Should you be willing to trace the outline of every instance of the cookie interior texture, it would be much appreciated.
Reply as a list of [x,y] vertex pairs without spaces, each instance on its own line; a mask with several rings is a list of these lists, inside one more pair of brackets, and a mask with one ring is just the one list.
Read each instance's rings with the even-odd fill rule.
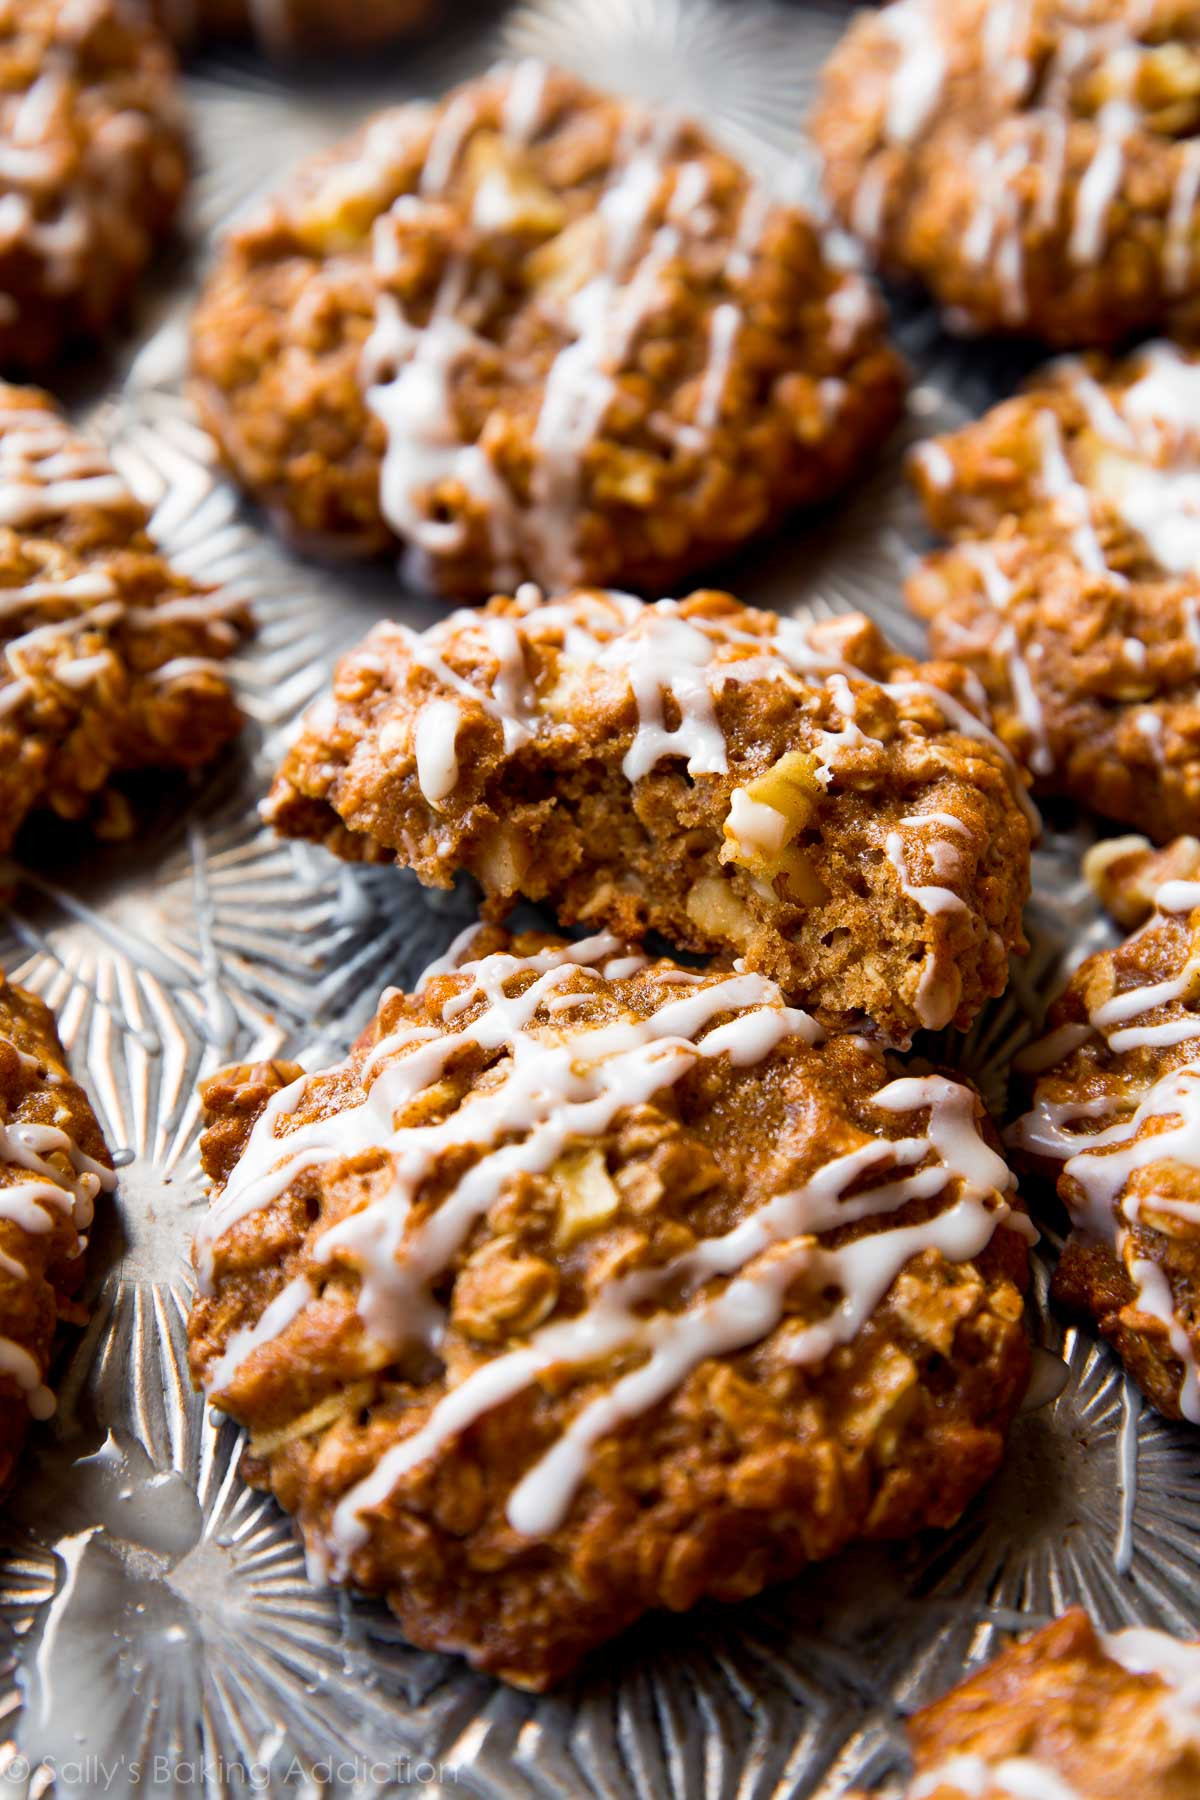
[[1100,892],[1127,918],[1150,915],[1122,945],[1087,958],[1049,1014],[1047,1037],[1023,1058],[1024,1071],[1036,1080],[1030,1109],[1010,1134],[1015,1149],[1054,1175],[1075,1228],[1057,1265],[1052,1292],[1059,1303],[1093,1321],[1161,1412],[1200,1424],[1199,1326],[1200,1264],[1200,1017],[1195,969],[1200,958],[1200,845],[1185,843],[1160,851],[1122,839],[1114,849],[1103,845],[1093,864]]
[[956,329],[1029,335],[1060,347],[1114,345],[1165,326],[1181,338],[1195,335],[1197,224],[1200,196],[1199,103],[1200,7],[1186,0],[1038,0],[1016,7],[1007,0],[899,0],[861,13],[827,65],[811,124],[834,210],[890,271],[925,282]]
[[458,599],[482,598],[531,577],[554,589],[588,581],[659,593],[778,521],[788,510],[829,497],[877,450],[899,412],[902,368],[881,334],[878,303],[862,275],[831,260],[810,217],[772,200],[694,125],[599,94],[567,75],[527,62],[471,82],[434,107],[410,105],[379,115],[344,146],[315,160],[231,238],[196,313],[192,343],[196,401],[235,475],[304,542],[361,554],[405,544],[422,582]]
[[336,1579],[385,1593],[412,1642],[460,1652],[510,1682],[541,1689],[647,1609],[743,1597],[852,1541],[950,1524],[996,1467],[1030,1368],[1021,1312],[1028,1230],[972,1089],[939,1075],[903,1076],[865,1039],[824,1035],[762,976],[691,972],[601,935],[573,944],[482,928],[409,996],[392,991],[347,1062],[306,1077],[294,1066],[237,1067],[209,1082],[203,1158],[217,1195],[195,1245],[199,1291],[190,1322],[192,1371],[214,1402],[249,1429],[248,1474],[298,1517],[311,1563]]
[[14,1471],[30,1418],[45,1419],[54,1411],[54,1397],[47,1386],[58,1321],[82,1322],[86,1316],[78,1297],[85,1268],[85,1251],[97,1201],[116,1185],[109,1154],[86,1095],[70,1076],[51,1012],[36,996],[9,984],[0,972],[0,1485],[7,1485]]
[[920,446],[912,470],[932,525],[955,540],[952,548],[924,559],[907,582],[908,603],[928,624],[934,653],[961,661],[982,683],[998,734],[1030,769],[1041,791],[1058,793],[1163,840],[1200,827],[1200,539],[1194,493],[1200,476],[1200,435],[1195,426],[1200,364],[1195,355],[1160,341],[1119,362],[1095,358],[1053,364],[1024,391],[958,432]]
[[121,313],[154,249],[169,231],[185,187],[188,158],[173,56],[162,37],[121,0],[90,0],[85,6],[62,0],[0,0],[0,150],[3,154],[5,217],[0,259],[0,370],[21,375],[41,372],[64,351],[103,334]]
[[562,921],[601,922],[632,937],[654,928],[679,947],[743,957],[832,1026],[869,1027],[904,1043],[918,1026],[967,1025],[986,996],[1002,992],[1028,886],[1029,826],[1016,769],[954,690],[961,673],[897,656],[861,614],[806,627],[711,592],[648,607],[626,596],[589,592],[541,605],[532,594],[454,615],[422,636],[396,624],[377,627],[337,670],[333,695],[315,706],[278,776],[265,811],[282,833],[320,840],[345,857],[406,862],[427,882],[448,886],[456,867],[471,871],[500,917],[517,894],[552,903]]
[[128,836],[133,824],[128,802],[110,778],[144,768],[196,769],[209,762],[239,732],[242,720],[224,663],[250,624],[243,602],[198,586],[163,560],[147,533],[148,516],[98,445],[74,432],[45,393],[0,384],[0,638],[4,659],[0,681],[0,850],[8,849],[28,816],[49,810],[67,819],[89,819],[101,836]]

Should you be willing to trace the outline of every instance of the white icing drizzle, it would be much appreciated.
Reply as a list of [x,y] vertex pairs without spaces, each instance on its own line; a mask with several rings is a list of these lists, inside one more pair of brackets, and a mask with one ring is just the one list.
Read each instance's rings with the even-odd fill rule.
[[[376,1045],[357,1073],[364,1097],[327,1118],[290,1125],[308,1089],[306,1076],[271,1099],[196,1241],[201,1286],[211,1292],[214,1247],[232,1226],[281,1195],[303,1170],[382,1148],[390,1158],[390,1181],[361,1210],[342,1218],[316,1241],[318,1263],[351,1263],[360,1273],[359,1313],[371,1338],[392,1351],[417,1338],[436,1348],[445,1322],[431,1289],[512,1177],[549,1170],[572,1143],[594,1141],[625,1110],[672,1086],[705,1059],[727,1055],[736,1067],[755,1066],[788,1039],[813,1044],[822,1036],[810,1017],[785,1005],[776,984],[743,971],[711,979],[680,971],[685,992],[645,1018],[577,1024],[563,1002],[604,982],[637,975],[645,960],[604,935],[521,958],[502,952],[460,965],[461,988],[441,1005],[442,1028],[405,1025]],[[889,1115],[928,1114],[924,1131],[894,1140],[881,1137],[826,1162],[801,1189],[771,1198],[736,1226],[660,1266],[609,1279],[584,1314],[540,1327],[523,1343],[457,1381],[418,1431],[393,1448],[338,1503],[329,1534],[334,1569],[341,1574],[367,1530],[360,1515],[387,1499],[399,1480],[454,1434],[523,1389],[545,1368],[578,1369],[614,1353],[643,1359],[600,1397],[587,1403],[509,1497],[509,1520],[530,1536],[552,1531],[566,1514],[598,1438],[672,1394],[700,1361],[758,1342],[780,1322],[788,1289],[801,1275],[842,1297],[825,1319],[792,1331],[781,1352],[796,1362],[813,1363],[855,1336],[910,1257],[933,1248],[955,1263],[978,1256],[1002,1223],[1028,1236],[1031,1227],[1008,1206],[1014,1178],[978,1133],[974,1095],[942,1076],[893,1080],[872,1102]],[[496,1079],[438,1124],[396,1127],[395,1120],[469,1045],[506,1053]],[[225,1390],[249,1355],[301,1316],[313,1293],[306,1276],[288,1281],[257,1323],[233,1336],[205,1382],[210,1394]],[[444,1153],[468,1145],[480,1153],[431,1212],[413,1224],[412,1203]],[[879,1221],[874,1235],[832,1249],[820,1235],[861,1219]],[[941,1196],[948,1204],[933,1218],[915,1225],[894,1222],[908,1202]],[[693,1291],[680,1312],[655,1303],[683,1286]]]
[[1195,256],[1193,229],[1200,192],[1200,141],[1192,139],[1179,146],[1179,168],[1173,185],[1164,246],[1164,279],[1167,292],[1173,296],[1183,295],[1189,287]]
[[[1099,438],[1120,453],[1098,469],[1099,493],[1144,541],[1149,552],[1167,574],[1200,573],[1200,361],[1165,342],[1155,342],[1139,350],[1133,364],[1133,378],[1127,385],[1104,392],[1088,375],[1082,365],[1072,361],[1060,363],[1063,374],[1087,410],[1090,426]],[[1200,160],[1196,161],[1196,179],[1200,183]]]
[[945,1788],[956,1789],[970,1800],[1086,1800],[1078,1791],[1045,1762],[1026,1755],[993,1760],[974,1753],[952,1757],[927,1770],[915,1780],[909,1791],[911,1800],[927,1800]]
[[[1052,772],[1054,760],[1049,744],[1043,706],[1014,625],[1006,622],[996,634],[993,644],[994,653],[1002,658],[1007,668],[1012,699],[1020,718],[1030,735],[1029,765],[1034,775],[1045,776]],[[966,540],[956,546],[957,553],[975,569],[981,578],[984,595],[996,611],[1003,613],[1009,608],[1016,591],[1014,583],[1001,567],[997,542]]]
[[[63,292],[79,284],[85,275],[87,255],[93,244],[98,214],[113,208],[120,201],[86,189],[76,180],[63,181],[63,156],[52,146],[58,133],[70,130],[69,117],[77,59],[67,30],[45,48],[36,77],[28,88],[0,95],[0,177],[6,189],[0,201],[0,246],[20,248],[43,265],[43,282],[51,292]],[[45,218],[45,198],[56,189],[51,216]],[[137,114],[123,113],[114,124],[124,118],[140,129]]]
[[129,490],[112,469],[102,451],[77,437],[60,416],[50,410],[0,408],[0,526],[22,528],[40,524],[80,507],[123,508],[130,506]]
[[720,407],[728,377],[734,344],[741,324],[741,310],[733,303],[723,302],[714,308],[710,323],[709,360],[703,376],[694,422],[701,431],[711,432],[719,422]]
[[1069,463],[1058,418],[1052,411],[1044,410],[1037,415],[1036,426],[1041,452],[1041,483],[1046,496],[1050,498],[1067,525],[1074,551],[1083,566],[1097,573],[1110,573],[1093,521],[1091,499],[1088,491],[1076,477]]
[[[65,1130],[56,1125],[37,1123],[0,1124],[0,1165],[24,1172],[33,1178],[0,1185],[0,1217],[33,1237],[51,1231],[56,1214],[68,1216],[78,1233],[84,1234],[93,1221],[96,1196],[102,1191],[112,1191],[116,1184],[115,1173],[85,1153]],[[0,1371],[20,1388],[32,1417],[41,1420],[53,1415],[55,1398],[45,1384],[39,1363],[26,1348],[0,1335]],[[21,1262],[6,1253],[1,1260],[8,1275],[27,1283],[30,1274]],[[25,1067],[36,1074],[40,1066],[5,1039]],[[47,1159],[54,1153],[65,1157],[70,1166],[66,1173]]]
[[1200,881],[1192,880],[1172,879],[1162,884],[1155,892],[1154,902],[1159,911],[1171,914],[1189,912],[1200,905]]
[[955,465],[949,453],[944,446],[935,440],[928,440],[915,447],[912,456],[931,486],[938,491],[946,491],[955,484]]
[[[424,704],[443,704],[451,694],[461,717],[463,704],[475,703],[501,726],[508,752],[532,740],[544,715],[544,700],[530,685],[522,645],[537,642],[559,643],[567,674],[576,667],[602,671],[628,683],[637,705],[638,726],[622,767],[631,783],[645,776],[666,756],[684,756],[690,775],[727,773],[728,749],[713,701],[725,684],[765,680],[788,682],[802,698],[828,696],[844,723],[839,731],[817,730],[821,779],[827,784],[836,774],[841,754],[867,741],[855,718],[854,680],[878,686],[901,706],[916,696],[934,702],[951,728],[990,743],[1004,758],[1018,802],[1029,808],[1009,754],[975,715],[948,693],[918,680],[880,681],[814,647],[803,624],[781,617],[768,637],[741,629],[727,617],[686,616],[672,599],[646,604],[628,595],[590,590],[544,604],[535,590],[517,598],[522,612],[504,620],[463,609],[420,634],[392,623],[378,630],[401,641],[410,659],[435,677],[442,691]],[[474,651],[481,645],[498,668],[483,687],[458,675],[445,658],[451,645]],[[665,725],[665,703],[669,697],[679,714],[677,725]]]
[[418,781],[425,798],[435,806],[452,793],[458,784],[459,772],[456,743],[460,717],[459,708],[451,701],[433,701],[421,709],[415,726],[414,743]]
[[[464,552],[468,529],[487,538],[497,587],[511,588],[523,563],[535,561],[553,589],[566,589],[583,574],[578,538],[588,452],[601,431],[638,336],[663,293],[664,276],[690,241],[711,237],[718,215],[705,201],[711,182],[704,160],[670,161],[681,127],[668,113],[632,113],[594,206],[595,266],[579,288],[562,295],[547,288],[537,302],[562,342],[545,375],[536,419],[527,488],[518,499],[484,441],[465,442],[455,403],[461,369],[497,354],[479,321],[487,275],[475,279],[470,247],[448,256],[431,314],[422,324],[408,316],[394,289],[403,236],[419,226],[452,184],[477,115],[471,93],[460,93],[441,111],[428,145],[417,193],[401,195],[373,227],[373,259],[379,287],[374,324],[359,369],[370,409],[385,429],[379,500],[383,516],[419,563]],[[748,185],[723,272],[725,295],[714,299],[707,320],[707,361],[697,376],[695,409],[689,422],[658,415],[652,426],[693,455],[703,455],[720,427],[743,317],[737,289],[751,271],[771,205],[763,190]],[[534,61],[500,72],[502,134],[517,149],[537,136],[545,108],[546,69]],[[862,277],[847,274],[827,299],[835,347],[849,352],[877,309]],[[477,232],[506,223],[503,180],[499,211],[491,206],[489,176],[474,194],[470,226]],[[449,486],[467,496],[452,518],[432,516],[431,495]],[[821,396],[835,412],[844,395],[831,382]]]
[[524,145],[536,137],[543,119],[546,87],[549,72],[547,66],[537,59],[529,58],[517,63],[510,73],[502,109],[502,125],[505,137],[513,144]]
[[1076,265],[1091,267],[1098,261],[1106,245],[1106,221],[1111,207],[1119,192],[1124,172],[1127,141],[1139,124],[1139,112],[1130,98],[1140,59],[1138,52],[1132,45],[1110,54],[1105,71],[1118,92],[1104,103],[1096,118],[1097,145],[1076,193],[1074,222],[1068,244],[1068,256]]
[[[980,18],[981,79],[989,103],[994,93],[1010,111],[993,137],[980,137],[970,157],[975,203],[962,243],[964,257],[997,277],[1005,319],[1015,326],[1029,315],[1023,254],[1027,207],[1020,178],[1032,166],[1038,177],[1028,221],[1045,234],[1056,228],[1062,207],[1069,132],[1087,124],[1074,106],[1074,88],[1091,72],[1103,68],[1111,92],[1090,126],[1094,138],[1090,158],[1079,180],[1068,225],[1067,254],[1077,267],[1094,267],[1106,252],[1112,208],[1123,188],[1130,140],[1143,126],[1143,113],[1135,95],[1145,49],[1138,37],[1152,16],[1153,0],[1135,0],[1114,19],[1089,22],[1079,8],[1063,23],[1033,99],[1032,6],[1029,0],[990,0]],[[866,162],[852,206],[854,230],[869,242],[878,243],[890,173],[889,150],[910,147],[938,125],[951,64],[942,19],[951,13],[924,0],[896,0],[879,14],[879,29],[896,49],[882,93],[878,152]],[[1192,262],[1191,234],[1200,183],[1200,168],[1191,146],[1182,150],[1165,222],[1164,287],[1175,294],[1185,290]]]
[[[1065,1199],[1075,1227],[1095,1241],[1109,1244],[1135,1285],[1137,1308],[1164,1324],[1171,1348],[1182,1368],[1179,1407],[1187,1420],[1200,1424],[1200,1367],[1187,1323],[1176,1304],[1169,1279],[1157,1263],[1137,1254],[1131,1231],[1146,1208],[1200,1224],[1200,1206],[1165,1195],[1140,1196],[1126,1191],[1138,1170],[1165,1162],[1200,1169],[1200,1020],[1186,1005],[1198,975],[1196,960],[1190,955],[1177,976],[1122,991],[1092,1008],[1086,1021],[1064,1026],[1020,1059],[1023,1068],[1044,1072],[1072,1054],[1093,1035],[1102,1036],[1114,1054],[1149,1046],[1195,1045],[1184,1061],[1167,1069],[1135,1099],[1137,1089],[1085,1102],[1053,1102],[1039,1092],[1030,1111],[1012,1128],[1012,1140],[1038,1155],[1059,1160],[1078,1191]],[[1170,900],[1188,902],[1193,883],[1168,883]],[[1161,908],[1130,941],[1162,927]],[[1176,1009],[1166,1018],[1150,1024],[1136,1023],[1161,1008]],[[1114,1119],[1092,1132],[1079,1128],[1088,1121]]]
[[1112,1660],[1131,1673],[1156,1677],[1165,1685],[1160,1704],[1161,1714],[1176,1736],[1186,1741],[1200,1740],[1200,1644],[1182,1641],[1163,1631],[1144,1627],[1134,1627],[1100,1637],[1103,1651]]
[[[512,585],[518,575],[512,556],[514,506],[511,494],[498,470],[480,445],[461,441],[455,418],[452,380],[459,366],[475,358],[485,346],[456,313],[464,297],[466,266],[461,260],[450,259],[430,317],[422,327],[410,322],[395,294],[381,287],[374,328],[364,348],[362,361],[367,403],[385,428],[386,444],[380,475],[380,506],[389,524],[418,552],[431,556],[451,554],[466,546],[466,520],[430,518],[423,501],[428,491],[445,482],[458,483],[479,503],[501,584]],[[385,282],[396,257],[396,231],[420,218],[423,200],[406,194],[376,223],[373,238],[376,268]]]
[[902,835],[898,830],[887,834],[885,846],[886,854],[896,871],[902,891],[930,915],[966,910],[966,904],[960,895],[941,885],[913,885],[908,869]]
[[[222,617],[239,603],[229,596],[199,595],[167,601],[160,607],[127,607],[119,597],[111,574],[100,565],[59,576],[42,572],[13,587],[0,588],[0,631],[19,621],[45,619],[5,637],[0,668],[0,717],[14,710],[48,678],[60,686],[82,690],[116,668],[114,652],[105,645],[86,656],[78,653],[77,641],[83,633],[103,633],[120,622],[138,630],[187,619],[208,624],[217,636],[235,636]],[[138,514],[132,496],[99,447],[79,438],[58,413],[35,407],[0,407],[0,526],[34,533],[80,508]],[[220,666],[207,658],[175,658],[154,673],[162,681],[206,670],[221,673]]]
[[[418,196],[403,195],[375,225],[374,254],[381,285],[374,328],[364,352],[362,368],[369,406],[386,428],[386,446],[381,471],[380,506],[389,524],[419,554],[435,557],[455,553],[465,542],[464,521],[429,518],[426,496],[443,482],[458,483],[476,502],[502,587],[516,583],[517,502],[483,445],[462,442],[455,418],[453,378],[460,365],[492,352],[462,319],[470,275],[465,254],[449,258],[431,317],[422,327],[409,320],[387,283],[396,266],[396,233],[419,220],[426,204],[444,194],[474,119],[474,98],[462,92],[442,112],[427,150]],[[548,372],[533,439],[538,451],[524,527],[538,544],[540,562],[555,582],[568,583],[577,569],[574,542],[584,453],[603,423],[619,368],[659,287],[661,271],[682,244],[678,225],[651,226],[664,181],[664,157],[677,128],[656,126],[650,117],[639,120],[628,156],[617,162],[596,206],[605,244],[602,266],[561,308],[567,339]],[[509,73],[502,108],[503,129],[511,142],[525,142],[536,130],[543,102],[545,70],[524,62]],[[715,363],[730,329],[726,319],[714,327]],[[715,414],[720,398],[719,384],[709,405]]]
[[881,24],[895,44],[899,53],[887,87],[884,130],[888,143],[910,144],[920,136],[937,108],[948,69],[947,59],[929,0],[898,0],[880,15]]

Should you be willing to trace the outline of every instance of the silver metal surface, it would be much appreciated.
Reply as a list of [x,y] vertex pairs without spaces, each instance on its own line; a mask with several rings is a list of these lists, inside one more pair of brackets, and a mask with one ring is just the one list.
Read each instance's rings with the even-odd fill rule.
[[[1070,1364],[1061,1397],[1018,1420],[1005,1470],[954,1531],[896,1548],[857,1550],[751,1605],[647,1622],[600,1657],[588,1674],[549,1699],[523,1696],[404,1643],[383,1607],[311,1589],[287,1518],[237,1478],[238,1433],[212,1424],[185,1379],[186,1251],[204,1201],[196,1157],[196,1080],[233,1057],[336,1055],[371,1013],[382,986],[408,981],[470,915],[467,898],[430,896],[395,871],[354,872],[276,843],[254,811],[294,717],[326,678],[335,652],[387,612],[421,623],[434,613],[384,569],[333,570],[289,557],[219,479],[182,393],[188,304],[216,234],[299,155],[337,136],[372,105],[444,87],[502,52],[556,56],[597,80],[693,110],[774,178],[803,186],[797,133],[814,74],[847,17],[837,0],[781,7],[745,0],[537,0],[349,77],[278,75],[249,58],[201,64],[188,77],[200,160],[188,240],[124,356],[70,398],[156,512],[156,530],[183,567],[243,589],[256,608],[260,634],[236,667],[251,725],[240,754],[194,787],[149,785],[143,829],[134,847],[97,847],[71,831],[43,833],[0,930],[8,970],[51,1002],[112,1146],[129,1149],[114,1219],[95,1244],[93,1322],[63,1351],[58,1419],[36,1432],[0,1533],[0,1792],[240,1794],[431,1794],[644,1800],[832,1796],[904,1769],[900,1716],[998,1647],[1001,1630],[1082,1599],[1102,1620],[1196,1627],[1200,1570],[1200,1437],[1137,1410],[1116,1363],[1084,1336],[1042,1316],[1041,1338]],[[726,577],[744,597],[794,611],[864,606],[907,648],[920,640],[897,595],[905,563],[924,540],[896,449],[859,494],[743,559]],[[1076,872],[1085,829],[1059,818],[1038,853],[1029,960],[971,1036],[925,1047],[968,1068],[1000,1111],[1008,1057],[1027,1038],[1067,959],[1099,941],[1103,928]],[[911,310],[901,328],[917,370],[905,435],[952,425],[996,396],[1017,368],[941,338],[927,314]]]

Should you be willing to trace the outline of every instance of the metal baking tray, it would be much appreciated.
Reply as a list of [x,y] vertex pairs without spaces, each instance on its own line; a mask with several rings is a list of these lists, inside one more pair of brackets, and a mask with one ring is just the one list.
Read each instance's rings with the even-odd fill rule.
[[[472,915],[468,895],[430,895],[395,870],[350,870],[274,841],[254,810],[289,731],[343,647],[387,613],[424,624],[437,612],[386,569],[332,569],[290,556],[222,481],[183,394],[188,309],[212,245],[236,211],[377,104],[439,91],[501,55],[542,54],[609,86],[694,112],[769,179],[801,193],[812,179],[799,136],[815,73],[849,16],[838,0],[534,0],[513,10],[442,8],[440,31],[366,70],[273,71],[249,55],[196,61],[186,77],[199,165],[184,242],[115,361],[78,377],[68,401],[155,510],[156,532],[183,568],[237,587],[254,602],[260,633],[235,666],[250,723],[240,753],[194,786],[148,783],[134,843],[99,847],[72,830],[45,829],[26,865],[7,869],[0,951],[11,975],[48,999],[123,1167],[114,1216],[92,1247],[92,1323],[63,1348],[57,1419],[35,1432],[0,1529],[0,1794],[384,1795],[620,1800],[832,1800],[853,1782],[885,1783],[904,1774],[902,1716],[998,1648],[1002,1632],[1083,1600],[1104,1624],[1200,1625],[1200,1435],[1144,1411],[1109,1353],[1042,1313],[1035,1330],[1068,1367],[1062,1393],[1018,1419],[1004,1470],[953,1531],[897,1546],[857,1549],[751,1604],[644,1622],[552,1697],[527,1697],[404,1642],[383,1606],[311,1588],[288,1519],[238,1480],[239,1433],[211,1420],[186,1379],[187,1247],[205,1203],[196,1154],[198,1079],[226,1061],[281,1053],[313,1061],[341,1054],[389,983],[406,984]],[[925,540],[900,470],[903,441],[958,423],[1009,388],[1021,359],[945,339],[928,311],[905,301],[897,319],[916,373],[902,439],[859,491],[722,572],[744,598],[794,612],[864,607],[907,649],[921,641],[898,596],[904,566]],[[1066,814],[1052,817],[1037,856],[1029,958],[972,1034],[918,1047],[967,1069],[1002,1112],[1008,1059],[1030,1035],[1066,964],[1102,940],[1105,929],[1077,873],[1088,829]],[[1038,1253],[1041,1296],[1053,1238]]]

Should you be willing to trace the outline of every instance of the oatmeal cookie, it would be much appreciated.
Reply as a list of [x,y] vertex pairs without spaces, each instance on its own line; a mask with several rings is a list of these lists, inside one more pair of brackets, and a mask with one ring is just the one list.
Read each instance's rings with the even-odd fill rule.
[[1076,971],[1048,1017],[1048,1035],[1019,1061],[1036,1080],[1031,1108],[1012,1130],[1012,1145],[1039,1166],[1053,1173],[1074,1227],[1054,1276],[1053,1297],[1093,1321],[1161,1413],[1200,1424],[1200,982],[1200,847],[1183,843],[1156,853],[1148,842],[1125,839],[1093,851],[1088,869],[1098,890],[1127,920],[1150,914],[1118,948],[1093,954]]
[[958,540],[953,548],[923,560],[907,584],[910,606],[929,622],[934,653],[964,662],[985,688],[997,731],[1047,793],[1062,793],[1115,819],[1135,823],[1159,840],[1200,828],[1200,426],[1200,359],[1160,342],[1121,362],[1070,360],[1051,366],[1031,387],[962,430],[922,446],[913,459],[914,476],[933,526]]
[[900,364],[881,336],[876,298],[858,273],[831,262],[810,218],[770,199],[694,125],[600,95],[566,75],[525,63],[468,84],[434,107],[408,105],[378,116],[348,144],[316,160],[231,239],[196,313],[193,343],[196,401],[240,482],[305,542],[348,553],[377,553],[400,542],[421,581],[462,600],[510,590],[528,575],[553,589],[592,581],[661,594],[792,510],[841,488],[893,425],[901,394]]
[[124,310],[140,274],[173,222],[185,183],[187,160],[172,54],[156,29],[139,22],[120,0],[0,0],[0,370],[39,373],[66,349],[102,335]]
[[1197,1734],[1197,1693],[1200,1688],[1200,1643],[1182,1641],[1159,1630],[1138,1627],[1101,1635],[1081,1609],[1075,1609],[1006,1651],[939,1700],[917,1712],[907,1726],[917,1768],[905,1800],[1189,1800],[1200,1791],[1200,1744]]
[[57,1321],[80,1322],[85,1315],[77,1297],[84,1269],[84,1252],[97,1198],[116,1186],[109,1155],[87,1097],[70,1076],[51,1013],[37,997],[9,984],[0,971],[0,1486],[7,1484],[15,1466],[30,1418],[45,1419],[54,1412],[54,1397],[47,1385]]
[[439,11],[439,0],[352,0],[351,4],[339,4],[337,0],[140,0],[143,5],[176,42],[185,47],[210,38],[253,38],[265,51],[278,56],[364,50],[401,38],[429,22]]
[[1200,224],[1200,5],[1191,0],[968,0],[900,0],[855,21],[827,68],[811,129],[825,162],[827,192],[838,217],[871,247],[884,269],[923,281],[956,329],[1026,334],[1059,346],[1108,345],[1164,327],[1174,335],[1194,335],[1200,322],[1197,274]]
[[238,732],[242,721],[223,664],[248,624],[242,604],[198,587],[166,563],[147,534],[147,516],[99,447],[73,432],[46,394],[0,384],[0,850],[8,850],[27,815],[45,808],[71,820],[91,815],[101,835],[124,835],[132,826],[127,802],[109,783],[114,774],[145,768],[196,768],[210,761]]
[[687,949],[742,957],[832,1027],[870,1027],[901,1044],[919,1027],[967,1026],[986,997],[1003,992],[1028,887],[1030,827],[1016,766],[953,690],[962,672],[897,656],[862,614],[805,626],[708,591],[650,606],[625,595],[586,590],[546,605],[534,591],[450,616],[423,634],[383,623],[338,666],[332,694],[316,704],[282,766],[264,811],[282,834],[317,840],[348,859],[403,862],[428,884],[446,886],[461,867],[482,883],[491,916],[502,917],[517,894],[553,904],[561,921],[603,923],[631,938],[653,929]]
[[648,1609],[742,1598],[857,1539],[895,1537],[951,1523],[996,1467],[1030,1368],[1021,1310],[1029,1229],[973,1091],[943,1076],[895,1077],[878,1048],[849,1035],[829,1041],[761,975],[692,972],[601,935],[573,944],[482,927],[407,995],[392,990],[345,1063],[307,1076],[291,1064],[233,1068],[207,1083],[203,1158],[217,1195],[195,1245],[198,1291],[189,1326],[192,1375],[212,1401],[250,1431],[246,1473],[297,1517],[311,1563],[335,1580],[384,1594],[413,1643],[458,1653],[514,1684],[541,1690]]

